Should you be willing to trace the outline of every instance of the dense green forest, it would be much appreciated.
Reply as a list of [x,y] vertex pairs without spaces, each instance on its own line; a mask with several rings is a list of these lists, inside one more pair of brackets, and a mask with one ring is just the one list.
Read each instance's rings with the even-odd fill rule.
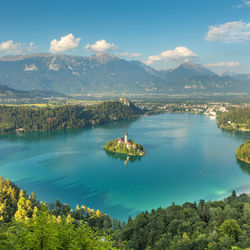
[[182,205],[177,205],[173,204],[165,209],[161,208],[147,212],[140,213],[133,219],[129,218],[127,223],[121,223],[115,219],[112,220],[109,216],[104,214],[100,210],[95,211],[84,206],[77,206],[74,212],[68,205],[62,203],[58,200],[54,203],[48,205],[44,202],[39,202],[33,193],[29,196],[17,186],[7,179],[0,178],[0,249],[118,249],[171,249],[175,250],[210,249],[246,249],[250,247],[250,196],[246,194],[242,194],[239,196],[233,191],[231,196],[221,201],[207,201],[201,200],[197,203],[193,203],[187,202]]
[[250,247],[250,196],[246,194],[242,194],[237,197],[234,191],[231,196],[221,201],[206,202],[202,199],[197,203],[193,203],[187,202],[182,205],[177,205],[173,204],[165,209],[161,208],[151,211],[151,213],[145,212],[139,214],[133,219],[129,219],[126,228],[115,231],[115,235],[116,239],[121,239],[127,241],[126,249],[160,249],[184,250],[199,249],[245,249]]
[[122,244],[117,243],[111,239],[111,232],[116,229],[121,229],[121,225],[119,221],[115,219],[112,220],[109,216],[105,215],[99,210],[95,211],[84,206],[77,206],[74,212],[68,205],[62,203],[58,200],[54,203],[48,205],[44,202],[39,202],[34,193],[29,196],[17,186],[8,180],[0,177],[0,249],[8,250],[11,249],[115,249],[119,246],[122,249]]
[[221,128],[228,130],[235,130],[250,131],[250,107],[245,107],[243,108],[231,109],[229,112],[223,113],[219,116],[218,125]]
[[247,163],[250,163],[250,140],[247,140],[244,144],[240,145],[236,151],[236,158],[241,161],[243,161]]
[[3,134],[14,133],[18,129],[23,129],[24,132],[37,131],[47,131],[59,129],[80,128],[88,126],[97,125],[116,120],[127,119],[142,113],[143,112],[132,103],[127,105],[119,101],[111,101],[109,102],[104,102],[100,104],[85,107],[78,105],[68,105],[52,108],[38,108],[18,106],[0,106],[0,133]]

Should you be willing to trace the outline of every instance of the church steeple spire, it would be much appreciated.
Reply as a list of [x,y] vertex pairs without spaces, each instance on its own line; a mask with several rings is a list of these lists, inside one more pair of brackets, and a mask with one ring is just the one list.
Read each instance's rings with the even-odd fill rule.
[[126,129],[124,138],[124,142],[127,143],[128,142],[128,138],[127,129]]

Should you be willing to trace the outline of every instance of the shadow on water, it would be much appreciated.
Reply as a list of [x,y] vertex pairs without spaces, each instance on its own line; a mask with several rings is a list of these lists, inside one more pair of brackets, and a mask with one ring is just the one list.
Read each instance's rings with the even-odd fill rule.
[[243,172],[249,175],[250,175],[250,164],[237,160],[237,162]]
[[45,131],[33,132],[25,133],[21,135],[12,134],[10,135],[0,135],[0,141],[2,140],[6,140],[11,142],[20,141],[31,142],[36,141],[53,140],[58,137],[71,135],[70,136],[72,137],[77,136],[82,132],[97,128],[112,129],[117,128],[115,127],[123,128],[127,128],[131,125],[130,124],[139,119],[140,118],[134,118],[120,121],[116,121],[101,125],[93,127],[80,128],[72,129],[61,130]]
[[48,140],[52,140],[58,137],[64,136],[66,135],[77,136],[78,134],[92,128],[83,128],[81,129],[77,129],[59,130],[47,131],[41,132],[43,131],[35,132],[31,132],[20,135],[13,134],[0,136],[0,140],[6,140],[11,142],[20,141],[30,142],[37,141]]
[[128,120],[115,121],[104,124],[100,126],[95,127],[98,128],[113,129],[118,127],[124,129],[125,129],[129,128],[132,123],[140,119],[140,117],[133,117],[135,118],[126,119]]
[[141,161],[141,156],[135,156],[129,155],[118,153],[116,153],[105,150],[105,151],[107,155],[108,156],[113,158],[124,162],[125,166],[127,166],[129,162],[132,162]]
[[221,130],[222,132],[235,138],[236,135],[237,137],[237,139],[248,139],[250,136],[250,132],[248,131],[233,131],[222,129]]

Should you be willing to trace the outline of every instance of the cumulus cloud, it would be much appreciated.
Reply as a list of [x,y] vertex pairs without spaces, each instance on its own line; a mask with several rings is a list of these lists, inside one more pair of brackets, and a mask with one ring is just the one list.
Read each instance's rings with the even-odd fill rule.
[[7,54],[19,54],[32,52],[36,47],[34,43],[35,42],[30,42],[29,44],[25,43],[19,43],[21,42],[14,43],[13,40],[9,40],[9,41],[2,42],[0,45],[0,52]]
[[250,1],[246,0],[242,0],[242,2],[239,6],[238,4],[238,8],[246,7],[250,7]]
[[140,53],[136,53],[124,52],[120,52],[122,53],[117,53],[116,55],[121,57],[130,58],[136,58],[141,56],[141,54]]
[[186,61],[191,58],[196,57],[197,57],[197,55],[189,49],[185,47],[177,47],[173,50],[167,50],[162,52],[158,55],[153,56],[149,56],[147,62],[145,63],[150,64],[152,64],[156,62],[165,62],[181,60]]
[[102,39],[104,40],[95,41],[97,42],[93,44],[87,44],[84,48],[87,50],[94,52],[106,52],[110,50],[114,50],[118,47],[113,43],[109,43],[105,41],[107,40]]
[[241,21],[236,21],[232,22],[227,22],[227,23],[215,26],[210,26],[209,29],[208,33],[206,35],[206,40],[211,42],[216,41],[221,41],[230,43],[231,42],[242,42],[248,40],[250,40],[250,23],[245,23]]
[[75,38],[73,34],[69,33],[71,34],[65,35],[67,36],[62,36],[60,40],[53,39],[50,43],[50,47],[49,51],[53,53],[63,52],[68,50],[71,49],[77,48],[81,39],[82,38]]
[[214,63],[206,64],[203,66],[210,67],[236,67],[240,65],[240,62],[236,61],[231,61],[227,62],[222,62]]

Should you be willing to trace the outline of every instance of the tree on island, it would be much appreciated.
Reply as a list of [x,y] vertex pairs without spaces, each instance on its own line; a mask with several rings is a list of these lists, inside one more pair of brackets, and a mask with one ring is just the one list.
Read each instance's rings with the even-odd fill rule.
[[104,149],[111,152],[125,154],[137,156],[142,156],[146,154],[146,152],[142,145],[138,144],[131,139],[128,139],[128,135],[126,130],[124,137],[118,138],[117,139],[108,141],[105,146],[103,146]]

